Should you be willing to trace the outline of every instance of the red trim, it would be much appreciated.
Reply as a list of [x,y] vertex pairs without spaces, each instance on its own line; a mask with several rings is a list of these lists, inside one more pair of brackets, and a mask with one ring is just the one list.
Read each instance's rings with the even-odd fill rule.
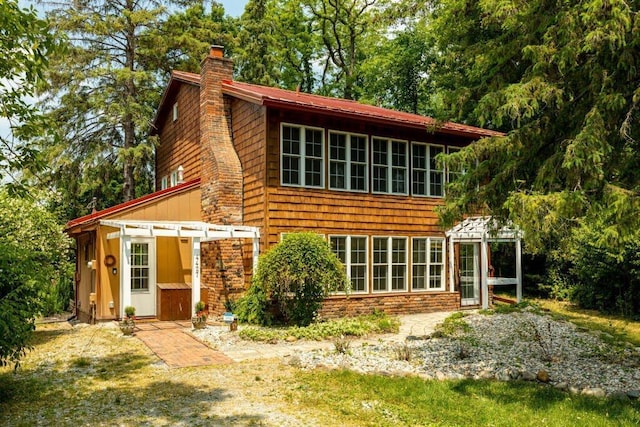
[[65,227],[65,231],[73,227],[95,221],[108,215],[120,212],[137,206],[147,202],[154,201],[158,199],[166,197],[184,190],[200,186],[200,179],[198,178],[191,181],[187,182],[162,190],[107,208],[103,210],[74,219],[68,222]]

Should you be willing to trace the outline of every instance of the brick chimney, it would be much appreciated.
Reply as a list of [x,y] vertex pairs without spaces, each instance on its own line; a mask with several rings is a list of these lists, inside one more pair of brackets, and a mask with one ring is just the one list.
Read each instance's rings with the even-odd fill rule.
[[[231,122],[231,101],[222,94],[222,80],[232,80],[233,62],[223,56],[223,47],[214,45],[210,49],[209,55],[201,62],[200,91],[200,115],[201,177],[201,207],[203,221],[223,225],[241,225],[243,220],[242,215],[242,200],[243,180],[240,160],[233,144]],[[224,301],[230,289],[244,289],[244,270],[242,256],[242,243],[234,240],[227,240],[202,245],[202,274],[203,284],[209,286],[209,311],[215,314],[224,312]]]

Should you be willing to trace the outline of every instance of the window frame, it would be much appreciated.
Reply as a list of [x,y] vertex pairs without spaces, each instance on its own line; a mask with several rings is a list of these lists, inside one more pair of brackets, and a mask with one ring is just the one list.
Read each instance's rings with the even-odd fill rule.
[[173,187],[177,185],[178,183],[178,169],[176,168],[175,170],[171,171],[169,181],[170,187]]
[[[452,174],[460,175],[461,176],[465,174],[466,174],[466,170],[463,168],[459,171],[452,172],[448,164],[446,167],[446,177],[447,181],[445,182],[449,183],[452,182],[451,177]],[[457,152],[461,151],[464,147],[458,146],[447,146],[447,154],[451,154],[453,152]]]
[[[446,291],[446,240],[444,237],[424,236],[413,236],[411,240],[411,292],[439,292]],[[425,259],[425,263],[417,263],[414,259],[415,244],[416,240],[422,240],[426,241]],[[441,268],[440,286],[436,288],[430,288],[431,278],[431,266],[439,265]],[[418,288],[414,286],[414,281],[415,277],[414,270],[415,266],[425,266],[425,272],[423,280],[423,288]],[[436,241],[439,242],[441,246],[440,252],[441,259],[441,263],[434,263],[431,261],[432,249],[432,242]]]
[[175,102],[172,107],[172,121],[175,122],[178,120],[178,102]]
[[[445,188],[448,176],[446,169],[445,167],[440,171],[442,176],[442,195],[433,195],[431,189],[431,175],[434,171],[431,167],[431,162],[432,158],[431,153],[431,147],[442,148],[442,153],[446,153],[446,147],[442,144],[436,144],[417,141],[411,141],[411,195],[417,197],[443,198],[445,195]],[[425,160],[425,168],[418,169],[415,167],[414,150],[415,146],[421,146],[425,148],[426,157]],[[415,181],[414,176],[416,170],[423,172],[426,178],[424,182],[426,193],[427,194],[417,193],[414,188]]]
[[[325,128],[282,122],[281,121],[280,126],[279,144],[280,148],[279,157],[279,163],[280,185],[286,187],[310,188],[319,189],[326,188],[325,178],[326,172],[326,144],[327,146]],[[297,156],[299,160],[299,168],[298,173],[299,179],[299,183],[284,183],[283,158],[285,157],[284,148],[284,127],[298,128],[300,131],[300,152]],[[306,154],[306,130],[320,131],[321,135],[321,142],[320,173],[320,185],[310,185],[306,184],[306,161],[308,157]],[[293,157],[297,157],[293,154],[286,154],[286,156]],[[308,158],[319,159],[316,157],[310,157]]]
[[[334,251],[332,244],[332,238],[345,238],[345,260],[344,264],[347,276],[350,282],[352,281],[351,273],[351,269],[354,265],[352,262],[352,247],[351,243],[352,238],[365,239],[365,259],[364,268],[365,266],[364,281],[365,285],[363,290],[354,290],[353,286],[350,293],[357,294],[369,294],[369,262],[370,258],[369,253],[369,236],[365,235],[328,234],[328,240],[332,251]],[[334,294],[344,294],[344,291],[339,291]],[[358,263],[354,266],[361,266],[364,264]]]
[[[328,172],[328,188],[333,191],[368,193],[369,191],[370,158],[369,153],[369,135],[339,131],[335,130],[327,129],[328,138],[327,141],[327,159],[329,167]],[[351,172],[353,164],[362,165],[362,162],[354,162],[352,159],[352,137],[359,137],[364,138],[365,155],[364,169],[365,167],[364,185],[364,189],[356,189],[352,188],[352,177]],[[331,137],[334,135],[345,135],[345,161],[333,159],[331,155]],[[332,163],[339,163],[345,164],[345,172],[344,179],[346,184],[346,188],[333,187],[331,184],[331,169]]]
[[[380,293],[407,293],[409,290],[409,265],[410,265],[408,256],[410,251],[409,244],[409,238],[406,236],[372,236],[371,241],[371,293],[377,294]],[[375,266],[386,265],[386,279],[386,289],[382,290],[374,290],[375,270]],[[375,263],[375,243],[376,239],[387,239],[386,258],[386,264]],[[393,277],[393,267],[397,265],[404,265],[404,287],[401,289],[392,289]],[[393,263],[393,240],[404,240],[404,263]]]
[[[409,187],[412,184],[409,178],[409,158],[411,155],[409,148],[410,144],[408,140],[399,139],[375,136],[371,136],[371,153],[370,157],[371,183],[371,194],[381,194],[406,196],[410,194]],[[405,148],[404,152],[405,156],[405,163],[403,168],[404,172],[404,176],[405,192],[393,192],[393,173],[394,169],[398,169],[398,166],[393,166],[393,143],[401,143]],[[374,168],[383,166],[386,170],[386,191],[380,191],[375,189],[374,181],[375,177]],[[376,140],[386,142],[386,153],[387,157],[385,165],[374,163],[375,152],[374,147]]]
[[164,190],[168,188],[168,175],[165,175],[161,177],[160,186],[160,190]]

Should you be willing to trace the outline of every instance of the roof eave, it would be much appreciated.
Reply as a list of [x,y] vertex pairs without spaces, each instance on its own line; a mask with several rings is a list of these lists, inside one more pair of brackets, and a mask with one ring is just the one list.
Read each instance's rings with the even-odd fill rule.
[[195,86],[199,86],[199,84],[185,78],[179,76],[172,72],[171,76],[164,90],[153,120],[151,123],[149,131],[149,135],[152,136],[156,135],[159,129],[158,125],[158,121],[165,107],[165,103],[166,103],[170,93],[178,84],[189,84]]

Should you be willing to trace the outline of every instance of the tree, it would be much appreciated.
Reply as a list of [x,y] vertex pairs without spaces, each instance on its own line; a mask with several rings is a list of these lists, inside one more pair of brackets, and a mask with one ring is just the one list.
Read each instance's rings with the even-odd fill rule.
[[340,96],[346,99],[358,99],[359,93],[360,65],[364,59],[364,49],[363,42],[366,34],[376,34],[377,29],[375,17],[377,11],[375,7],[379,0],[305,0],[304,3],[313,16],[314,30],[322,40],[324,51],[322,58],[323,69],[321,78],[322,86],[322,92],[329,93],[337,91]]
[[350,289],[344,267],[322,237],[312,233],[294,233],[286,235],[283,241],[272,248],[260,258],[252,284],[245,297],[238,301],[239,318],[243,321],[255,321],[259,323],[267,323],[270,319],[267,313],[270,302],[276,306],[285,322],[305,326],[312,322],[321,306],[322,300],[332,292]]
[[67,54],[54,57],[49,78],[53,84],[45,103],[57,125],[62,143],[46,141],[44,145],[52,171],[49,185],[55,189],[61,204],[71,217],[86,213],[88,205],[103,208],[153,191],[153,173],[152,164],[155,141],[147,135],[171,67],[192,68],[207,54],[209,44],[226,40],[222,34],[227,28],[222,7],[217,3],[212,4],[210,14],[206,13],[202,2],[195,0],[176,2],[187,8],[170,16],[166,9],[171,4],[154,0],[139,1],[127,0],[90,0],[80,2],[67,0],[47,14],[57,29],[67,35],[70,43]]
[[35,327],[35,318],[45,307],[46,300],[52,295],[56,295],[61,288],[70,288],[73,272],[73,265],[68,262],[71,242],[56,221],[56,217],[32,199],[24,199],[12,197],[4,189],[0,189],[0,365],[4,366],[10,363],[18,364],[19,360],[24,354],[28,346],[28,340]]
[[505,136],[484,139],[448,159],[469,172],[450,187],[441,216],[445,223],[450,223],[466,212],[485,212],[501,218],[511,218],[526,231],[528,248],[533,251],[549,250],[564,242],[574,228],[597,217],[607,216],[599,240],[610,245],[623,244],[640,224],[638,215],[640,174],[638,108],[640,98],[639,37],[640,19],[637,3],[617,1],[557,2],[538,0],[526,2],[489,0],[485,1],[449,0],[435,3],[433,31],[443,58],[433,78],[442,98],[446,117],[507,131]]
[[43,85],[43,75],[48,65],[50,55],[60,49],[60,45],[44,20],[39,19],[34,9],[21,9],[16,0],[3,0],[0,4],[0,55],[3,59],[0,64],[0,118],[6,119],[10,125],[11,136],[0,134],[0,181],[6,182],[8,174],[13,180],[6,186],[13,191],[25,188],[14,173],[29,170],[33,173],[38,171],[44,166],[36,147],[33,143],[33,139],[42,135],[53,127],[44,120],[38,109],[31,102]]

